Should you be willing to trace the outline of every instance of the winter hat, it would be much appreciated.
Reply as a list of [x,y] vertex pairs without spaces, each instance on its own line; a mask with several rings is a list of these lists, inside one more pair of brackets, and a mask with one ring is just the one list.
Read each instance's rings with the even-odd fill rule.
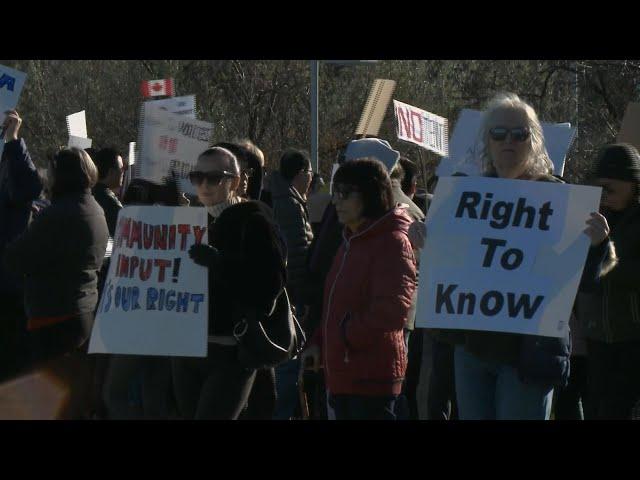
[[390,173],[397,163],[400,157],[400,152],[393,150],[387,141],[376,138],[365,138],[351,141],[348,145],[345,154],[345,161],[355,160],[361,158],[372,157],[382,162]]
[[613,144],[604,146],[600,151],[596,161],[594,174],[598,178],[609,178],[632,182],[640,182],[640,155],[633,145],[625,143]]

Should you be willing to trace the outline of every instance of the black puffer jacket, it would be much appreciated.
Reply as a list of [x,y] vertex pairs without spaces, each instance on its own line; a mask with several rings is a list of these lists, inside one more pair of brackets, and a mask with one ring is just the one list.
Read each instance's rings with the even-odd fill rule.
[[98,301],[97,274],[102,264],[106,249],[108,237],[108,229],[102,208],[97,203],[88,188],[85,192],[70,193],[53,199],[52,204],[36,217],[25,232],[7,247],[4,258],[8,269],[25,276],[25,308],[29,318],[50,317],[88,313],[93,312]]
[[209,335],[222,336],[231,336],[237,319],[235,313],[237,306],[252,307],[264,312],[268,312],[285,285],[286,279],[282,249],[269,207],[260,202],[248,201],[227,207],[214,222],[213,217],[209,216],[210,226],[209,244],[217,249],[219,254],[215,267],[209,267],[209,286],[210,290],[209,313]]
[[271,188],[274,216],[287,245],[287,273],[288,279],[287,288],[293,304],[306,303],[309,295],[306,271],[306,265],[309,248],[313,239],[313,234],[305,201],[302,197],[277,171],[271,174]]

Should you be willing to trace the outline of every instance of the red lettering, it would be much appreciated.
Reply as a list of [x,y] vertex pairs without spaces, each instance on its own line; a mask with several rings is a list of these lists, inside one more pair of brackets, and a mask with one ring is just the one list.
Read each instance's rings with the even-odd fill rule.
[[158,225],[154,227],[154,249],[158,249],[165,250],[167,249],[167,241],[168,225]]
[[[145,260],[142,260],[140,264],[140,276],[139,274],[140,280],[145,281],[149,279],[150,278],[153,264],[153,261],[150,259]],[[145,265],[146,263],[146,267],[145,269]]]
[[135,269],[139,267],[140,262],[140,258],[137,256],[132,256],[130,260],[129,272],[128,277],[131,278],[134,276]]
[[131,228],[131,234],[129,238],[128,245],[127,245],[130,249],[137,241],[137,248],[142,249],[142,221],[133,221]]
[[144,224],[144,230],[143,239],[144,249],[147,250],[151,248],[152,246],[154,235],[154,225]]
[[124,239],[128,242],[129,236],[130,236],[131,218],[125,217],[120,222],[121,227],[119,232],[117,246],[120,247]]
[[[414,139],[418,142],[423,142],[423,117],[419,113],[412,111],[411,114],[411,119],[412,127],[411,132]],[[417,136],[415,131],[416,123],[415,118],[417,118],[417,122],[419,126],[419,137]]]
[[173,249],[175,248],[176,236],[176,226],[172,224],[169,228],[169,249]]
[[172,264],[171,260],[159,259],[155,259],[154,261],[154,265],[158,267],[159,267],[158,278],[158,282],[164,282],[165,274],[165,269],[169,267]]
[[181,250],[186,250],[187,238],[191,230],[189,225],[187,224],[179,224],[178,227],[178,232],[179,232],[181,236],[180,247]]
[[195,244],[200,244],[202,243],[202,239],[207,229],[207,227],[202,227],[195,225],[193,227],[193,231],[195,239]]
[[[400,130],[399,135],[410,138],[411,124],[411,120],[410,115],[408,111],[406,113],[402,107],[398,107],[397,111],[398,115],[398,126]],[[405,113],[407,114],[405,118]]]
[[129,266],[129,259],[130,258],[125,255],[121,255],[119,256],[119,260],[118,269],[119,273],[117,276],[123,277],[127,277],[128,276]]

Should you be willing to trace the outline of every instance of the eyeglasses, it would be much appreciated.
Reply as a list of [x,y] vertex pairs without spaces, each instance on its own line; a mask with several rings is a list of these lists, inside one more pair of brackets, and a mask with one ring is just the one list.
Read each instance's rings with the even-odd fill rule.
[[344,187],[338,187],[334,186],[332,192],[332,199],[339,200],[346,200],[351,194],[356,193],[360,191],[354,188]]
[[190,182],[194,185],[199,185],[206,180],[209,185],[215,186],[219,185],[224,178],[233,178],[236,176],[230,172],[226,171],[217,171],[207,172],[193,171],[189,173],[189,178]]
[[252,168],[246,168],[248,169],[244,169],[241,171],[241,175],[243,175],[247,177],[247,178],[251,177],[254,173],[254,169]]
[[492,140],[497,141],[502,141],[506,140],[507,136],[510,135],[511,139],[516,142],[522,142],[528,139],[531,133],[529,127],[518,127],[510,129],[503,127],[495,127],[489,130],[489,134]]

